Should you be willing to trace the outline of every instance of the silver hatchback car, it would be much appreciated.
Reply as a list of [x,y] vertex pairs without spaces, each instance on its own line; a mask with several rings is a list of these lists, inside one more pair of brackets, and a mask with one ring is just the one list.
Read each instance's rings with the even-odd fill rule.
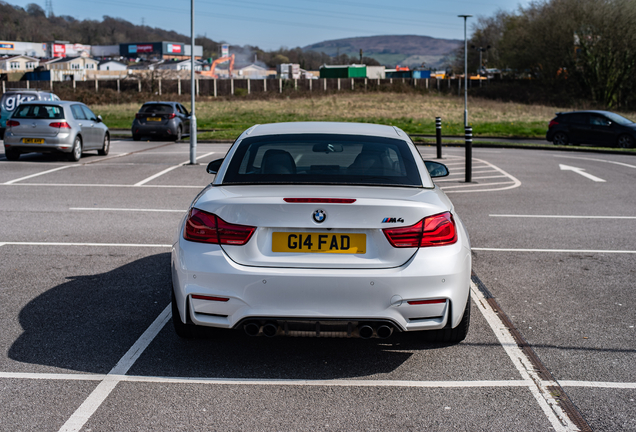
[[110,136],[108,128],[102,121],[101,116],[96,116],[84,103],[68,101],[35,101],[23,103],[17,107],[8,121],[4,139],[5,155],[8,160],[18,160],[22,153],[37,152],[43,153],[58,152],[65,154],[70,161],[78,161],[84,151],[97,150],[100,155],[107,155],[110,148]]

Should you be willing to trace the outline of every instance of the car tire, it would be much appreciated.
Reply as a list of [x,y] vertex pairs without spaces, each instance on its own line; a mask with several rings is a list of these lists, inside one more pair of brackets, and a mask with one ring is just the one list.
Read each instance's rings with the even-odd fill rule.
[[82,145],[82,141],[80,136],[76,136],[74,142],[71,152],[67,156],[69,161],[76,162],[80,160],[82,153],[83,146]]
[[182,128],[180,125],[177,129],[177,131],[174,139],[176,143],[176,141],[180,141],[182,138]]
[[11,149],[5,149],[5,156],[8,161],[15,161],[19,160],[20,156],[21,153],[17,150]]
[[[471,296],[469,295],[461,322],[456,328],[451,328],[449,324],[446,329],[436,330],[432,332],[432,341],[444,343],[458,343],[462,341],[466,338],[470,324]],[[450,318],[450,312],[449,314],[449,320]]]
[[564,132],[556,132],[553,137],[552,141],[554,145],[568,145],[569,141],[568,135]]
[[104,136],[104,140],[102,149],[98,150],[98,154],[102,156],[104,156],[108,155],[110,148],[110,138],[108,133],[107,132]]
[[630,135],[624,134],[620,136],[619,136],[617,140],[617,146],[620,148],[633,148],[635,140],[633,139],[635,138]]
[[[174,292],[174,287],[171,290],[171,299],[172,319],[173,325],[175,332],[180,338],[185,339],[195,339],[198,333],[197,328],[194,324],[188,322],[184,323],[181,320],[178,308],[176,304],[176,298]],[[190,316],[189,315],[189,310],[186,310],[186,317]],[[189,309],[187,302],[186,304],[186,308]]]

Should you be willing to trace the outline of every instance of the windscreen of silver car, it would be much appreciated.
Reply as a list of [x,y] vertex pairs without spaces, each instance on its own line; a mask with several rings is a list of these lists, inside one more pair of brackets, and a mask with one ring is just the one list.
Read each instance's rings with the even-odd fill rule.
[[241,141],[230,163],[223,179],[223,184],[349,184],[372,185],[395,185],[411,187],[422,187],[421,178],[411,150],[404,140],[378,137],[325,134],[292,134],[284,135],[247,138]]

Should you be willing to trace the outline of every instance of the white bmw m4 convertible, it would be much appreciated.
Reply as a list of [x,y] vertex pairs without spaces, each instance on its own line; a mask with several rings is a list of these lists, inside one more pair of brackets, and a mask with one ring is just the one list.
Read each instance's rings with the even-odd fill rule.
[[387,338],[394,332],[420,332],[440,342],[459,342],[465,338],[469,327],[471,259],[469,237],[450,200],[430,178],[449,175],[445,165],[423,160],[407,134],[396,127],[368,124],[313,122],[256,125],[242,133],[229,150],[225,158],[211,162],[206,170],[216,175],[212,183],[197,195],[181,222],[172,246],[172,318],[177,335],[188,339],[197,335],[199,325],[218,329],[214,332],[240,329],[251,336],[285,336]]

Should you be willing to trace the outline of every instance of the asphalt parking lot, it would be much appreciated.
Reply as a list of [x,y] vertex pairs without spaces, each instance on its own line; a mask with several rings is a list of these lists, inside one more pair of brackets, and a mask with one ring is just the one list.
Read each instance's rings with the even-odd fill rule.
[[[471,234],[474,273],[472,321],[467,340],[457,345],[440,345],[417,337],[397,335],[387,340],[276,338],[250,338],[239,333],[219,339],[179,340],[170,324],[170,247],[178,221],[199,190],[211,181],[204,165],[224,155],[228,144],[198,144],[198,165],[189,166],[189,145],[180,143],[113,141],[110,156],[85,155],[78,164],[35,153],[9,163],[0,152],[0,329],[0,429],[9,431],[278,430],[418,430],[515,431],[636,430],[636,201],[634,197],[636,158],[627,156],[510,149],[474,149],[473,183],[464,183],[463,148],[444,148],[444,160],[452,175],[437,181],[453,202]],[[435,147],[420,147],[425,158],[435,158]]]

